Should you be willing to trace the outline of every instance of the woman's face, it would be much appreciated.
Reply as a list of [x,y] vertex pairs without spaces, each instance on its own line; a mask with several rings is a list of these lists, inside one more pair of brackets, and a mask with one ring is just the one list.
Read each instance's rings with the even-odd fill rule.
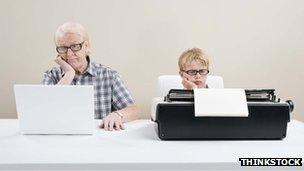
[[[184,69],[184,71],[180,71],[180,75],[185,78],[189,81],[190,81],[197,85],[198,88],[202,88],[206,87],[206,80],[208,72],[207,71],[207,67],[202,64],[202,63],[197,60],[192,60],[194,61],[189,62]],[[200,74],[201,71],[201,73],[204,72],[204,74]],[[200,72],[198,72],[199,70]]]
[[[74,33],[67,33],[57,38],[57,48],[60,47],[71,47],[69,48],[68,48],[66,53],[59,53],[60,56],[77,71],[79,71],[79,69],[84,67],[87,65],[86,56],[86,52],[88,49],[88,42],[83,40],[82,36],[78,34]],[[77,46],[77,45],[82,48],[73,51],[71,46]]]

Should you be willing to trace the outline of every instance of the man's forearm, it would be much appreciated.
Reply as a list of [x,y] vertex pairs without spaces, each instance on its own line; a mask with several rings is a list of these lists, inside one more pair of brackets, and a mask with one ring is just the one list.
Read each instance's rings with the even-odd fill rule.
[[139,111],[138,107],[135,105],[131,105],[123,109],[117,111],[119,112],[119,113],[123,115],[123,122],[128,122],[138,119],[139,117],[138,118]]
[[56,84],[58,85],[70,85],[75,76],[75,73],[65,73],[64,77]]

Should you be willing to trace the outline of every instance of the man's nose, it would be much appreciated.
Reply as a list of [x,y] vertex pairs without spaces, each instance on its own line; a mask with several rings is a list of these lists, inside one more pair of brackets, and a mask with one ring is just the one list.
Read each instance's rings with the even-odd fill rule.
[[68,55],[66,56],[70,56],[74,54],[74,53],[69,47],[66,54]]

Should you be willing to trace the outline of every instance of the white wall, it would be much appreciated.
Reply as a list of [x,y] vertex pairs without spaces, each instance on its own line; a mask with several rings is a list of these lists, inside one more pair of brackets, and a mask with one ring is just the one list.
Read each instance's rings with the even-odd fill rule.
[[53,39],[53,33],[59,25],[67,21],[77,21],[86,27],[91,37],[93,49],[92,60],[107,65],[119,71],[142,110],[142,118],[147,118],[149,114],[150,101],[156,92],[156,78],[162,74],[178,74],[177,60],[180,54],[187,48],[198,47],[204,49],[211,57],[211,74],[223,76],[226,87],[275,88],[280,98],[284,100],[291,99],[295,102],[294,118],[303,120],[304,104],[303,94],[304,80],[303,64],[304,50],[304,1],[299,0],[157,0],[25,0],[0,0],[0,38],[1,61],[0,66],[0,118],[16,117],[16,112],[12,86],[15,83],[39,83],[45,70],[55,65],[53,59],[56,55]]

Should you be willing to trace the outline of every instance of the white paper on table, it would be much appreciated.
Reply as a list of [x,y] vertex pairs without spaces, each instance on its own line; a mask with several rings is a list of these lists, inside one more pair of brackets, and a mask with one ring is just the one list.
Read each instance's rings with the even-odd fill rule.
[[231,117],[229,116],[236,117],[248,117],[248,109],[247,105],[246,96],[244,89],[194,89],[194,99],[195,117],[206,116],[220,116]]

